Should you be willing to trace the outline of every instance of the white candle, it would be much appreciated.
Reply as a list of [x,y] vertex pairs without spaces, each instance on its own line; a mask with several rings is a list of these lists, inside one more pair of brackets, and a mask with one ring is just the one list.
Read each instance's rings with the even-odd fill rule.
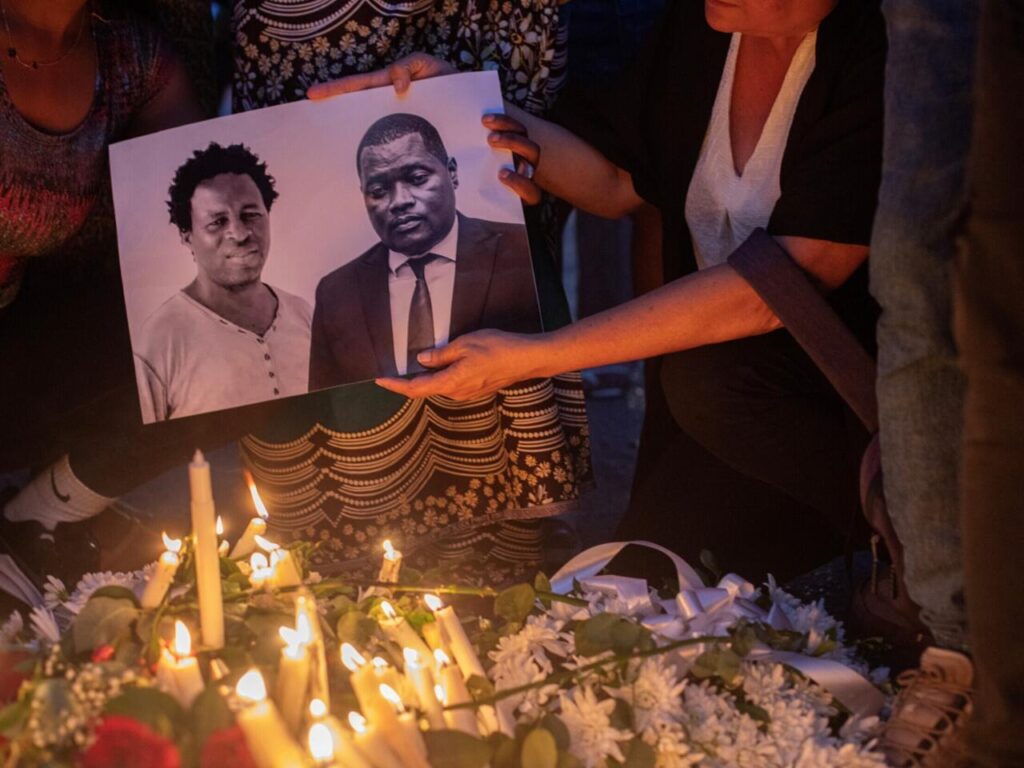
[[207,648],[218,649],[224,646],[224,633],[222,589],[215,523],[215,514],[209,465],[198,448],[189,467],[192,528],[195,544],[194,553],[202,642]]
[[219,514],[216,518],[215,530],[219,540],[218,547],[218,554],[222,559],[228,555],[229,545],[227,541],[223,538],[225,531],[225,529],[222,517]]
[[[449,658],[441,651],[435,651],[444,699],[445,706],[468,703],[472,701],[462,676],[461,670],[456,666],[451,664]],[[464,707],[457,709],[449,709],[444,712],[445,721],[450,729],[463,731],[474,736],[479,736],[475,712],[473,708]]]
[[308,647],[311,636],[307,617],[304,613],[297,617],[297,628],[281,627],[279,633],[286,644],[281,653],[275,697],[283,719],[293,733],[299,732],[305,712],[310,672],[310,658]]
[[427,752],[417,721],[413,713],[405,710],[400,697],[395,689],[385,683],[380,686],[381,695],[394,707],[396,716],[394,721],[382,726],[384,735],[392,745],[393,749],[407,767],[416,768],[430,768],[426,758]]
[[249,580],[251,585],[254,589],[258,589],[271,586],[274,572],[270,566],[268,557],[260,552],[254,552],[250,559],[250,571]]
[[183,708],[188,709],[194,700],[206,688],[197,660],[191,653],[191,637],[186,626],[179,619],[175,624],[175,639],[173,645],[173,652],[164,647],[157,665],[157,681],[162,689],[177,700]]
[[483,667],[465,632],[461,622],[451,605],[446,607],[436,595],[426,594],[423,601],[433,613],[441,629],[443,643],[447,646],[466,679],[474,675],[486,678]]
[[272,573],[269,586],[280,589],[291,587],[301,586],[302,579],[297,566],[289,551],[282,548],[277,544],[257,535],[255,541],[258,546],[269,554],[269,563]]
[[236,543],[230,554],[231,558],[240,558],[249,556],[256,548],[255,536],[265,536],[267,531],[267,521],[269,514],[257,490],[256,486],[248,472],[246,472],[247,484],[258,516],[251,518],[241,537]]
[[368,722],[360,713],[353,712],[349,713],[349,720],[354,732],[353,744],[360,755],[375,768],[403,768],[403,764],[394,753],[378,727]]
[[155,608],[160,605],[173,581],[180,563],[179,555],[182,545],[182,539],[170,539],[165,532],[162,534],[165,550],[157,561],[156,565],[140,599],[140,603],[143,608]]
[[262,676],[254,668],[240,678],[236,687],[238,697],[249,704],[237,713],[237,722],[244,734],[251,755],[259,768],[305,768],[307,764],[305,753],[293,739],[274,704],[266,698],[266,688]]
[[[348,734],[338,719],[329,714],[327,706],[323,700],[315,698],[310,702],[309,711],[313,724],[325,726],[332,740],[332,744],[334,763],[345,768],[373,768],[361,755],[354,746],[352,737]],[[322,740],[322,736],[317,736],[318,740]]]
[[383,543],[384,554],[380,571],[379,572],[378,581],[386,583],[397,583],[403,558],[402,553],[394,548],[390,540],[385,540]]
[[387,637],[401,648],[411,647],[425,658],[430,657],[430,650],[405,618],[399,615],[389,601],[383,600],[380,605],[381,610],[384,615],[379,621],[379,625]]
[[350,683],[356,696],[363,714],[374,724],[378,724],[381,719],[387,719],[393,714],[392,707],[380,696],[379,683],[392,681],[386,676],[387,666],[368,664],[363,656],[349,643],[344,643],[340,650],[342,662],[350,671]]
[[300,614],[305,615],[311,632],[311,639],[309,643],[311,669],[310,674],[310,695],[321,700],[326,708],[330,709],[330,695],[328,673],[326,658],[326,648],[320,623],[320,619],[315,600],[308,591],[304,590],[295,597],[296,623]]
[[424,713],[432,729],[442,729],[446,727],[443,710],[435,694],[433,676],[423,657],[414,648],[403,648],[403,653],[405,664],[405,674],[417,696],[420,708]]

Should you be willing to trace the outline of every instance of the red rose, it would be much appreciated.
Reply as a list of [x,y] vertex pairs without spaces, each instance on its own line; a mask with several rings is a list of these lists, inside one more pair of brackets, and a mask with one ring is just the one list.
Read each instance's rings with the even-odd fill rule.
[[222,768],[227,765],[236,768],[257,768],[256,764],[252,757],[242,730],[237,725],[232,727],[218,730],[210,735],[203,746],[200,759],[200,768]]
[[102,663],[108,661],[114,657],[115,649],[113,645],[105,644],[95,648],[91,656],[91,661],[94,663]]
[[0,707],[16,698],[21,685],[31,674],[31,669],[27,672],[20,669],[32,656],[27,653],[18,651],[14,652],[0,651]]
[[181,758],[178,750],[173,742],[159,735],[143,724],[130,718],[121,716],[108,716],[97,726],[95,743],[80,757],[79,768],[181,768]]

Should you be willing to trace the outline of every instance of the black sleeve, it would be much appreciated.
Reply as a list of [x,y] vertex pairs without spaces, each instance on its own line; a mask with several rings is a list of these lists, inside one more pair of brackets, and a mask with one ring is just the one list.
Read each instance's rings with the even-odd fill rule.
[[317,288],[311,330],[310,364],[308,389],[312,392],[321,389],[334,386],[342,382],[341,374],[335,362],[331,347],[330,336],[326,328],[324,316],[327,298],[322,281]]
[[[852,36],[836,61],[828,63],[829,78],[822,91],[827,94],[819,116],[800,126],[800,112],[796,114],[780,177],[781,195],[774,208],[768,227],[770,234],[799,236],[853,244],[869,244],[881,173],[883,126],[883,91],[886,44],[884,23],[878,10],[865,13],[859,21],[857,34]],[[805,93],[808,108],[815,108],[813,94]]]

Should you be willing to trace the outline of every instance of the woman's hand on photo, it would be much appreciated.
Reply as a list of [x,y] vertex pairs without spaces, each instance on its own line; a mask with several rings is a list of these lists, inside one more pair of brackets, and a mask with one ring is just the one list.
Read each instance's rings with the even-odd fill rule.
[[408,90],[411,81],[455,73],[456,68],[444,61],[423,53],[414,53],[396,61],[384,69],[348,76],[331,82],[315,84],[308,89],[307,97],[314,100],[323,99],[343,94],[389,85],[393,85],[397,93],[401,94]]
[[535,205],[541,201],[541,189],[533,180],[533,173],[540,159],[540,146],[529,138],[527,128],[520,122],[507,114],[487,114],[482,119],[483,125],[491,131],[487,138],[491,147],[510,150],[516,159],[515,170],[504,169],[499,172],[499,179],[510,188],[528,205]]
[[547,375],[542,369],[541,345],[543,337],[515,334],[493,330],[481,330],[460,337],[443,347],[419,353],[418,360],[425,367],[438,370],[409,379],[395,378],[383,378],[375,380],[379,386],[410,398],[422,398],[430,396],[442,396],[461,401],[489,396],[498,390],[524,380]]

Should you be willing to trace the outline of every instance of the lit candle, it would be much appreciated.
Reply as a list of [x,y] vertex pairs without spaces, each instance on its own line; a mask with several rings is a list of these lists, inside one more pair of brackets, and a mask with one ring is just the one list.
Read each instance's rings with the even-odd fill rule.
[[323,701],[326,708],[330,709],[330,695],[328,673],[326,658],[326,648],[320,623],[320,619],[315,600],[308,591],[302,590],[295,599],[296,623],[300,614],[304,614],[310,628],[311,636],[309,647],[311,669],[310,674],[310,695]]
[[270,566],[267,556],[259,552],[254,552],[250,559],[250,571],[249,580],[251,585],[254,589],[258,589],[271,586],[272,579],[274,572]]
[[405,618],[399,615],[389,601],[383,600],[380,605],[381,610],[384,615],[379,621],[379,625],[387,637],[401,648],[412,648],[426,658],[430,656],[430,650]]
[[360,713],[352,712],[347,716],[354,733],[353,744],[360,755],[375,768],[403,768],[403,764],[394,753],[378,727],[368,722]]
[[165,647],[158,662],[156,675],[159,686],[178,701],[184,709],[188,709],[196,697],[203,691],[205,685],[197,660],[191,653],[191,636],[185,624],[179,620],[175,622],[175,638],[173,646],[173,653]]
[[257,513],[256,517],[251,518],[242,535],[233,548],[230,557],[235,558],[243,558],[251,554],[256,548],[255,536],[265,536],[267,529],[267,521],[269,514],[259,494],[250,474],[246,472],[247,484]]
[[426,758],[427,754],[426,746],[421,735],[415,715],[411,712],[405,710],[398,692],[388,684],[380,684],[381,695],[394,707],[397,716],[395,722],[393,735],[389,736],[389,732],[385,729],[384,734],[392,745],[395,752],[402,760],[404,765],[413,768],[430,768]]
[[265,683],[259,672],[253,668],[240,678],[236,687],[237,696],[246,704],[237,714],[237,722],[243,732],[252,757],[259,768],[304,768],[307,764],[305,753],[292,737],[274,704],[267,699]]
[[326,724],[318,722],[311,725],[308,731],[308,740],[309,750],[315,765],[319,768],[325,768],[336,764],[336,752],[334,739],[330,730]]
[[437,596],[428,593],[424,598],[424,602],[433,613],[442,633],[442,646],[447,646],[466,679],[474,675],[487,678],[482,665],[465,632],[461,622],[452,606],[445,606]]
[[269,554],[269,565],[273,572],[270,585],[279,589],[298,586],[302,585],[302,577],[289,551],[257,534],[255,541],[258,546]]
[[156,565],[140,599],[140,603],[143,608],[155,608],[162,602],[169,588],[173,581],[180,563],[179,553],[182,547],[182,539],[170,539],[165,532],[162,534],[165,550],[157,561]]
[[[438,650],[434,652],[437,663],[439,675],[444,696],[443,703],[447,706],[468,703],[472,701],[462,676],[461,670],[456,666],[451,664],[450,660],[443,651]],[[476,714],[472,708],[446,709],[443,716],[450,729],[463,731],[474,736],[480,735],[476,720]]]
[[346,768],[373,768],[356,749],[352,738],[346,731],[338,719],[329,714],[327,705],[323,700],[315,698],[310,701],[309,712],[314,725],[322,725],[327,728],[332,740],[333,755],[335,763]]
[[218,555],[222,558],[228,556],[229,544],[223,537],[225,529],[222,517],[218,515],[216,521],[215,530],[219,540],[218,549]]
[[278,630],[286,646],[282,649],[275,697],[283,719],[292,732],[298,733],[305,712],[310,672],[310,658],[308,646],[311,636],[307,615],[298,614],[296,628],[282,627]]
[[215,524],[215,514],[209,463],[205,460],[201,451],[197,449],[193,459],[189,466],[192,528],[194,539],[194,552],[202,642],[207,648],[218,649],[224,646],[224,631],[222,590]]
[[385,667],[378,665],[368,664],[365,658],[349,643],[344,643],[340,650],[342,662],[350,671],[350,683],[355,693],[361,709],[368,719],[376,725],[382,717],[387,719],[389,714],[393,715],[392,707],[380,696],[379,686],[384,677]]
[[417,696],[420,708],[425,714],[432,729],[442,729],[446,727],[443,710],[435,694],[433,676],[429,668],[424,663],[424,659],[417,650],[408,647],[403,649],[403,653],[405,664],[405,674]]
[[402,553],[394,548],[390,540],[385,540],[383,543],[384,554],[380,571],[379,572],[378,581],[386,583],[397,583],[402,561]]

